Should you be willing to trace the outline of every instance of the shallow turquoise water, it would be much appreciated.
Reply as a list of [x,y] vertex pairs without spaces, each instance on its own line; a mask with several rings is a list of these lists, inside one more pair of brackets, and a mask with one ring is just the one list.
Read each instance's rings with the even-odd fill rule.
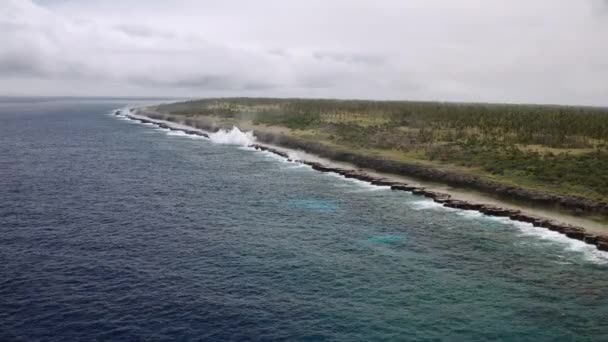
[[444,208],[419,197],[329,175],[252,150],[176,135],[106,114],[123,104],[118,101],[11,103],[0,105],[0,198],[0,273],[0,340],[163,340],[382,340],[522,340],[533,341],[608,340],[608,255],[583,244],[530,225]]

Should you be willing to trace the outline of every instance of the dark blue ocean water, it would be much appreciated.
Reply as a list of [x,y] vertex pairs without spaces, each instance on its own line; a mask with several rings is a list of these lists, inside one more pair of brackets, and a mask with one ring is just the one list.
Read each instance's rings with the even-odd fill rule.
[[450,341],[608,341],[608,256],[586,245],[531,226],[444,208],[422,198],[311,171],[306,167],[281,161],[267,154],[172,134],[107,115],[113,108],[125,106],[125,101],[12,101],[5,99],[0,106],[0,341],[176,340],[405,341],[445,340]]

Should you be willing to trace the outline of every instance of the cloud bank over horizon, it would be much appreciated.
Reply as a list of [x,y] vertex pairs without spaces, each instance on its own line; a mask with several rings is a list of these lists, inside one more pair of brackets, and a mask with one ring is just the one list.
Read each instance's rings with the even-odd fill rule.
[[289,1],[269,0],[253,2],[242,0],[212,1],[179,0],[171,1],[152,0],[92,1],[58,0],[3,0],[0,4],[0,95],[153,96],[205,97],[214,96],[286,96],[496,102],[511,102],[608,105],[608,0],[538,0],[533,2],[521,0],[464,0],[460,1],[424,0],[401,1],[381,0]]

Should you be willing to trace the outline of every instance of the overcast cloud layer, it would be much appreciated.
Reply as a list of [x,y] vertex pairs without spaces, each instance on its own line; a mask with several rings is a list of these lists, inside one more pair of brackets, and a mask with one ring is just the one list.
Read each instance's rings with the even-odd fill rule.
[[608,105],[608,2],[604,0],[367,0],[260,0],[199,1],[195,0],[90,0],[0,0],[0,95],[72,95],[169,96],[203,97],[208,96],[287,96],[501,102],[519,102]]

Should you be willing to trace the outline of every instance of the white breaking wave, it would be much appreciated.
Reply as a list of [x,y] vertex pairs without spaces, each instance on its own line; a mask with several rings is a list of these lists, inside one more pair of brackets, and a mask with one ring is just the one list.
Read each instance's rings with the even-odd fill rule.
[[444,208],[449,209],[457,214],[457,215],[462,216],[468,218],[480,218],[484,217],[484,214],[480,212],[471,210],[462,210],[451,208],[444,207]]
[[482,213],[474,211],[468,211],[444,207],[440,204],[428,200],[413,201],[411,204],[417,210],[441,209],[454,212],[458,215],[473,220],[490,220],[504,224],[513,226],[517,228],[523,236],[537,238],[551,243],[555,243],[559,245],[566,251],[580,253],[584,259],[590,262],[598,264],[608,264],[608,252],[600,251],[594,246],[578,240],[572,239],[563,234],[549,230],[545,228],[535,227],[529,223],[514,221],[505,217],[497,217],[485,215]]
[[408,203],[416,210],[428,210],[447,209],[441,204],[437,203],[432,200],[424,199],[426,200],[418,200],[410,202]]
[[184,136],[191,139],[196,140],[209,140],[206,137],[197,135],[184,133]]
[[167,132],[167,135],[174,136],[187,136],[187,134],[185,132],[181,131],[171,131]]
[[532,224],[511,221],[510,223],[516,226],[523,235],[536,237],[536,238],[561,244],[566,250],[581,253],[586,260],[598,264],[608,264],[608,253],[599,250],[594,246],[578,240],[572,239],[564,235],[557,232],[551,231],[545,228],[534,227]]
[[579,253],[582,255],[585,260],[598,264],[608,264],[608,253],[599,250],[594,246],[578,240],[570,238],[563,234],[540,227],[535,227],[529,223],[514,221],[504,217],[496,217],[483,215],[483,218],[499,222],[506,225],[511,225],[515,227],[520,231],[522,235],[529,237],[533,237],[552,243],[556,243],[562,246],[563,250]]
[[250,145],[254,143],[256,139],[251,131],[247,132],[243,132],[236,127],[234,127],[230,130],[220,130],[214,133],[209,134],[210,140],[216,143],[222,144],[233,145],[246,146]]

